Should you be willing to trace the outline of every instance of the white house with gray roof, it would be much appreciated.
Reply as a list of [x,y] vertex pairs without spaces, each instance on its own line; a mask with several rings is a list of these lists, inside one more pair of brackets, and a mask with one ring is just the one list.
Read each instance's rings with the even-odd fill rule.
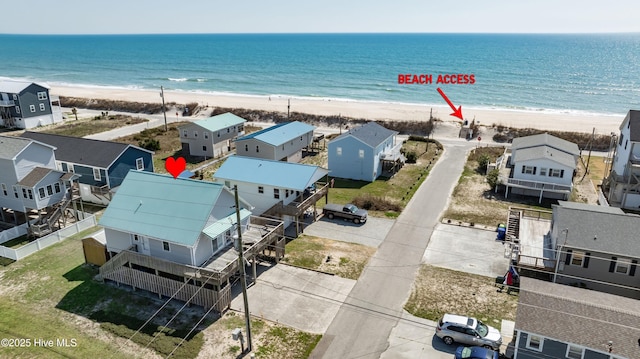
[[396,143],[396,136],[398,132],[390,130],[374,122],[370,122],[364,125],[354,128],[331,140],[328,144],[328,164],[330,176],[334,177],[373,182],[383,173],[385,163],[390,164],[394,169],[396,165],[404,163],[404,158],[400,152],[402,143]]
[[5,127],[27,129],[62,122],[63,119],[58,97],[52,98],[49,92],[49,87],[45,85],[36,83],[19,81],[0,81],[0,125]]
[[281,123],[241,137],[236,140],[236,154],[240,156],[290,162],[299,162],[302,158],[303,149],[307,148],[313,142],[313,133],[316,127],[297,121]]
[[540,202],[543,197],[567,200],[573,188],[573,179],[579,158],[580,152],[576,144],[545,133],[537,135],[515,138],[512,143],[510,156],[507,161],[501,161],[507,166],[501,171],[500,180],[501,184],[505,186],[505,198],[510,193],[520,194],[538,197]]
[[640,232],[640,215],[626,214],[619,208],[560,201],[558,205],[553,205],[552,226],[549,234],[552,246],[559,254],[559,261],[553,270],[556,282],[633,298],[640,299],[640,272],[637,272],[637,266],[640,259],[640,242],[637,237]]
[[603,182],[603,191],[610,205],[630,209],[638,210],[640,207],[640,111],[634,110],[630,110],[623,121],[620,126],[620,133],[616,137],[615,147],[608,157],[608,163],[611,163],[607,177]]
[[514,359],[566,358],[573,359],[629,359],[640,358],[640,301],[610,294],[556,284],[530,278],[521,278],[515,325]]
[[244,134],[244,125],[246,120],[231,113],[226,113],[196,121],[178,127],[183,153],[198,157],[219,157],[231,151],[235,146],[234,142],[235,138]]

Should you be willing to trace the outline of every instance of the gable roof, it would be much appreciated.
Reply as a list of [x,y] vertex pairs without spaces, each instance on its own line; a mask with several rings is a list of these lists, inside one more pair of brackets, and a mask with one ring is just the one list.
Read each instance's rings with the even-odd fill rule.
[[145,152],[154,153],[142,148],[123,143],[82,138],[69,136],[49,134],[38,132],[25,131],[20,137],[33,139],[56,147],[55,154],[56,160],[61,161],[102,168],[108,168],[129,146]]
[[512,142],[512,152],[518,150],[525,148],[541,146],[545,145],[578,157],[580,153],[578,146],[574,143],[562,139],[546,133],[542,134],[514,138]]
[[239,156],[230,156],[214,174],[213,177],[218,179],[261,184],[274,187],[285,188],[302,191],[328,173],[326,169],[317,166],[279,161]]
[[33,84],[37,85],[44,88],[49,89],[47,85],[37,83],[20,81],[10,81],[6,80],[4,81],[0,81],[0,92],[19,94],[28,87]]
[[[212,132],[216,132],[229,127],[234,126],[245,123],[246,120],[229,112],[221,114],[215,116],[200,120],[192,122],[192,123],[205,129]],[[181,129],[189,125],[180,126]]]
[[[640,215],[627,214],[595,205],[588,205],[578,206],[574,204],[568,205],[553,205],[554,219],[554,226],[560,230],[568,229],[566,236],[566,247],[630,256],[640,259],[640,243],[637,239],[637,235],[640,231]],[[560,235],[559,241],[564,242],[564,235]]]
[[367,124],[351,129],[347,132],[333,139],[331,142],[336,141],[349,136],[353,136],[363,142],[369,146],[374,148],[382,143],[390,137],[394,136],[398,134],[398,132],[390,130],[374,122],[368,122]]
[[606,353],[606,345],[609,340],[613,341],[613,355],[636,359],[640,354],[637,341],[640,336],[640,301],[601,292],[548,282],[526,277],[521,277],[519,299],[516,315],[515,329],[591,348]]
[[315,129],[315,127],[298,121],[291,122],[287,122],[278,124],[244,136],[236,140],[237,142],[253,138],[274,146],[278,146],[286,142],[303,135]]
[[34,187],[41,181],[50,173],[53,172],[58,173],[61,178],[66,172],[59,171],[54,169],[42,167],[36,167],[30,171],[24,178],[17,183],[17,185],[27,187]]
[[569,153],[555,149],[555,148],[544,145],[540,146],[518,149],[514,155],[514,162],[526,161],[540,159],[544,158],[559,163],[568,167],[575,168],[577,163],[577,159]]
[[55,149],[55,147],[38,141],[33,141],[29,139],[25,138],[10,136],[0,136],[0,158],[5,159],[12,160],[25,149],[33,142],[35,142],[41,145]]
[[120,231],[138,234],[187,246],[194,246],[205,226],[214,207],[223,190],[223,185],[211,182],[186,179],[175,179],[171,176],[141,171],[129,171],[99,222],[100,226]]
[[[627,115],[627,117],[630,123],[629,125],[630,129],[630,140],[634,142],[640,142],[640,111],[636,110],[630,110]],[[623,127],[627,121],[623,121],[620,127],[621,131]]]

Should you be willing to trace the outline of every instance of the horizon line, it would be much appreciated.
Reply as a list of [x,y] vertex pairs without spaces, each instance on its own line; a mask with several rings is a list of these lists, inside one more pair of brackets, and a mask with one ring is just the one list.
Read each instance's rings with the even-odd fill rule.
[[640,35],[640,31],[614,31],[592,32],[402,32],[397,32],[187,32],[165,33],[158,32],[142,33],[0,33],[1,36],[137,36],[145,36],[190,35]]

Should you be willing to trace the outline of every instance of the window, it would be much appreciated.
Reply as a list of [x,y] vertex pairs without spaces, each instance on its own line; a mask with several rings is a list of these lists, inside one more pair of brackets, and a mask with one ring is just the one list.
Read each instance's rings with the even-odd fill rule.
[[260,194],[264,193],[264,188],[263,186],[259,186],[258,189],[258,193],[262,193]]
[[343,155],[342,154],[342,149],[341,147],[337,147],[336,150],[336,154],[339,156]]
[[621,146],[624,138],[624,134],[622,132],[619,139],[619,141],[618,145]]
[[19,198],[18,191],[18,187],[14,185],[13,188],[15,198]]
[[289,196],[289,191],[287,188],[285,191],[285,197],[288,198]]
[[188,137],[188,131],[187,130],[183,130],[183,137],[186,137],[184,138]]
[[579,251],[573,251],[571,257],[571,259],[570,264],[576,266],[583,266],[584,259],[585,255],[585,252]]
[[60,183],[55,183],[54,186],[55,193],[60,193],[61,191]]
[[54,195],[53,194],[53,189],[52,185],[48,185],[47,187],[46,185],[46,188],[48,196]]
[[139,242],[139,236],[137,234],[133,234],[133,238],[134,242]]
[[68,164],[68,170],[70,173],[74,173],[75,172],[73,164]]
[[137,159],[136,160],[136,169],[139,170],[144,170],[144,162],[143,158],[139,158]]
[[532,166],[525,166],[523,165],[522,169],[522,173],[526,174],[530,174],[535,175],[536,173],[536,167]]
[[163,250],[166,251],[170,251],[170,247],[168,242],[164,241],[163,242]]
[[256,146],[256,153],[259,153],[259,146]]
[[615,267],[614,272],[616,273],[628,275],[631,267],[631,260],[626,258],[618,258],[615,263]]
[[538,175],[542,176],[546,176],[547,174],[547,169],[545,168],[541,168],[540,170],[540,174]]
[[39,194],[39,198],[42,199],[44,199],[46,197],[44,188],[39,188],[38,190]]
[[203,132],[204,138],[207,139],[209,138],[209,133],[207,132]]
[[7,190],[6,184],[2,183],[1,186],[3,193],[4,196],[7,196],[8,195]]
[[248,146],[249,145],[245,144],[245,152],[248,152]]
[[227,128],[227,133],[230,133],[230,128]]
[[35,105],[33,104],[31,105],[30,106],[30,110],[32,113],[36,111]]
[[197,138],[198,136],[198,132],[196,131],[194,131],[194,138]]
[[564,173],[564,170],[556,169],[550,169],[549,172],[549,176],[551,177],[555,177],[562,178]]
[[364,150],[360,149],[359,152],[359,158],[364,158]]
[[275,188],[277,189],[274,189],[274,197],[275,199],[279,199],[280,197],[279,193],[279,189]]
[[24,197],[25,199],[29,197],[27,197],[27,192],[25,188],[22,188],[23,195],[23,199]]
[[528,349],[532,349],[538,351],[542,351],[543,345],[543,338],[539,336],[528,334],[528,338],[527,341],[526,346]]
[[577,359],[582,359],[583,357],[584,348],[575,345],[569,344],[567,348],[566,358]]
[[46,107],[45,107],[44,103],[40,103],[39,106],[40,111],[45,111]]
[[202,150],[206,152],[207,150],[207,146],[204,146],[203,144],[202,149]]
[[93,174],[94,180],[100,182],[101,180],[101,174],[99,169],[95,168],[93,170]]
[[16,94],[13,94],[13,100],[16,101],[18,100],[18,98]]
[[231,188],[231,184],[230,181],[225,181],[225,185],[227,188]]
[[628,143],[628,138],[625,142],[624,150],[625,149],[626,151]]
[[47,98],[47,93],[45,92],[38,92],[37,95],[38,96],[38,100],[46,100]]
[[213,252],[215,253],[219,248],[219,244],[217,238],[212,240],[212,244]]
[[15,106],[16,113],[19,114],[21,113],[20,107],[19,106]]
[[33,198],[33,193],[31,189],[28,189],[28,196],[31,201]]
[[220,131],[217,132],[217,137],[220,137]]

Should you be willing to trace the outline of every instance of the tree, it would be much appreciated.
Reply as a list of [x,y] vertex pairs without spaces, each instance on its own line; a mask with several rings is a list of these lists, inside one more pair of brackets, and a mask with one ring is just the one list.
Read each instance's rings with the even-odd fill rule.
[[489,155],[485,154],[482,154],[478,160],[479,168],[481,172],[485,172],[487,168],[489,163],[490,163],[490,159]]
[[500,185],[499,176],[499,169],[495,169],[491,170],[486,176],[487,182],[491,187],[491,188],[495,188],[499,183]]
[[71,111],[74,116],[75,116],[75,120],[77,121],[78,120],[77,113],[77,111],[78,113],[77,108],[73,107]]

